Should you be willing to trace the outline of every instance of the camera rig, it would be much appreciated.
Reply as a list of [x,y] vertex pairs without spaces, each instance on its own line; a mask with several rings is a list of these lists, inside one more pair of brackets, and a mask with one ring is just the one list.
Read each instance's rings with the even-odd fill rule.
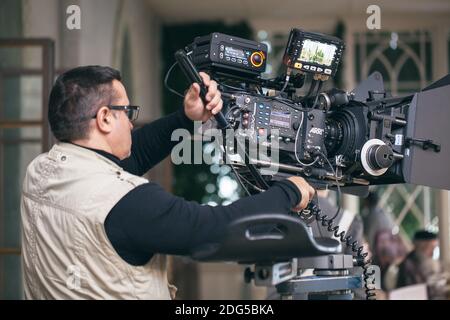
[[[321,90],[323,82],[335,75],[345,47],[341,39],[321,34],[292,29],[289,36],[283,59],[284,73],[273,79],[262,78],[268,58],[268,50],[265,44],[218,33],[196,38],[186,49],[193,64],[199,71],[207,71],[218,83],[223,94],[225,117],[229,127],[243,138],[252,138],[263,142],[268,149],[279,151],[278,163],[265,159],[237,159],[234,167],[248,183],[249,189],[265,189],[266,184],[292,175],[305,176],[315,187],[362,187],[342,190],[361,194],[366,193],[368,185],[378,184],[407,183],[419,184],[446,189],[450,189],[450,170],[441,164],[450,162],[450,144],[444,137],[448,136],[449,130],[443,118],[450,119],[450,109],[447,102],[450,94],[450,75],[418,93],[401,97],[392,97],[385,91],[381,74],[376,72],[350,92],[335,88],[325,91]],[[278,169],[274,174],[257,176],[244,165],[246,161],[253,164],[259,171],[270,165],[276,165]],[[309,90],[303,95],[297,95],[297,91],[304,86],[309,81]]]
[[[206,71],[219,85],[224,103],[223,113],[216,115],[216,126],[224,131],[231,130],[236,134],[231,147],[228,142],[223,145],[223,154],[246,193],[252,194],[264,191],[275,181],[294,175],[304,176],[315,188],[336,188],[341,191],[362,195],[367,193],[369,184],[411,183],[450,189],[450,143],[448,139],[450,128],[447,123],[450,118],[450,75],[445,77],[417,93],[401,97],[392,97],[385,91],[381,74],[376,71],[350,92],[334,88],[322,92],[323,83],[336,74],[345,45],[339,38],[292,28],[283,58],[284,72],[276,78],[268,79],[262,77],[268,58],[267,44],[217,33],[195,38],[193,43],[175,54],[176,60],[189,80],[200,84],[202,99],[207,92],[197,70]],[[237,222],[238,230],[246,236],[239,244],[232,240],[202,248],[193,256],[200,260],[215,260],[249,262],[267,266],[294,258],[298,260],[289,264],[291,284],[298,280],[295,266],[306,263],[300,259],[339,252],[336,244],[328,244],[328,250],[309,237],[310,250],[296,250],[288,232],[291,221],[272,215],[273,220],[267,232],[255,237],[250,232],[252,225],[245,221]],[[353,264],[362,267],[367,299],[374,298],[374,282],[370,264],[362,248],[334,224],[335,217],[327,218],[314,200],[304,211],[296,213],[300,225],[314,218],[331,233],[354,252]],[[286,242],[276,241],[276,252],[287,250],[284,255],[267,256],[267,249],[279,236],[270,233],[274,230],[284,230],[281,236]],[[245,140],[256,141],[256,148],[263,146],[269,149],[269,157],[256,157]],[[268,217],[256,216],[251,221],[255,225]],[[308,82],[309,89],[302,95],[296,93]],[[297,225],[299,233],[305,237],[309,233]],[[279,155],[275,161],[270,155],[275,152]],[[316,265],[324,265],[320,259],[315,261]],[[243,153],[236,152],[235,142],[239,148]],[[276,171],[267,171],[268,167],[274,167]],[[346,256],[337,258],[348,262]],[[166,83],[172,67],[166,76]],[[232,239],[240,239],[235,234]]]

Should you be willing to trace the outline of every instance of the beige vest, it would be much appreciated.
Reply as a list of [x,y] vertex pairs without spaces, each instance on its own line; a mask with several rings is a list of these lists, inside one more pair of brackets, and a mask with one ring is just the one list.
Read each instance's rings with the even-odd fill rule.
[[133,266],[121,259],[112,246],[105,232],[104,222],[109,212],[120,199],[131,190],[149,181],[143,178],[128,173],[111,161],[90,150],[67,143],[58,143],[48,153],[38,156],[28,167],[24,182],[21,206],[22,228],[22,263],[25,295],[26,299],[170,299],[175,290],[167,283],[166,256],[156,255],[144,266]]

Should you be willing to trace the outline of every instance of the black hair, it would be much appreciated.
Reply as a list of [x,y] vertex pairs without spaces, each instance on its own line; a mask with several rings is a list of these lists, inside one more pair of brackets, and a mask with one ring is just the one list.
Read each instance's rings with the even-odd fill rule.
[[114,91],[112,87],[112,81],[115,80],[121,81],[121,76],[119,71],[109,67],[99,66],[84,66],[72,69],[60,75],[57,79],[51,91],[49,100],[48,117],[52,132],[56,139],[60,141],[70,141],[87,138],[89,133],[89,122],[102,105],[110,105],[114,97]]
[[437,239],[438,235],[435,233],[425,230],[419,230],[414,234],[414,238],[412,238],[416,241],[430,240],[434,240]]

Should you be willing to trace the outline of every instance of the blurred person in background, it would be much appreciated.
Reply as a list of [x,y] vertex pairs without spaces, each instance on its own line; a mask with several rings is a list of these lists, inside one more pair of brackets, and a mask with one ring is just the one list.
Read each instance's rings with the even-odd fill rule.
[[391,229],[381,229],[376,233],[373,248],[373,264],[374,264],[380,267],[381,277],[381,286],[383,290],[388,291],[394,289],[396,286],[399,263],[406,257],[407,251],[406,247],[398,234],[394,234]]
[[414,242],[414,248],[399,265],[397,281],[397,287],[403,287],[418,284],[426,284],[429,299],[443,299],[448,292],[448,288],[446,287],[447,275],[442,273],[441,266],[439,262],[437,253],[438,247],[438,234],[424,230],[420,230],[415,233],[413,240]]

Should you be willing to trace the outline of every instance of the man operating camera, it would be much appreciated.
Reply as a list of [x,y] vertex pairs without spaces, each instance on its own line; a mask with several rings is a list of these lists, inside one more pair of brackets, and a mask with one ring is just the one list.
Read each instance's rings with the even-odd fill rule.
[[39,156],[29,165],[24,182],[21,206],[22,224],[22,256],[25,297],[31,299],[169,299],[174,297],[174,290],[167,280],[165,254],[188,255],[196,247],[220,237],[232,220],[248,215],[263,213],[286,213],[294,207],[296,211],[305,208],[314,193],[314,189],[302,178],[295,177],[276,183],[264,193],[241,199],[227,206],[212,207],[188,201],[166,192],[157,184],[140,177],[169,154],[175,143],[171,141],[171,132],[179,127],[193,131],[193,121],[205,121],[221,110],[223,102],[216,83],[203,73],[202,77],[208,90],[205,106],[199,96],[200,88],[196,83],[187,91],[184,101],[184,108],[132,132],[133,122],[138,117],[139,107],[131,105],[118,71],[108,67],[88,66],[71,69],[57,78],[50,95],[48,117],[53,135],[58,141],[49,152]]

